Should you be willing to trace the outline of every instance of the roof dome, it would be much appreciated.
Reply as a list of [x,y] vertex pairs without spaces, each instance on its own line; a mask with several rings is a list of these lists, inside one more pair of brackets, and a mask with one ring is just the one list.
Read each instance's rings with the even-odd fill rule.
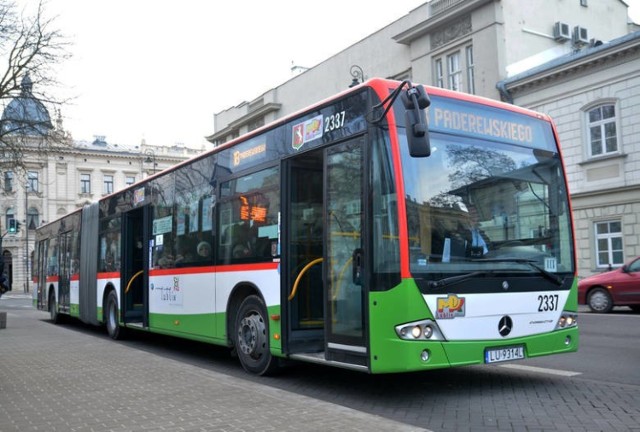
[[42,103],[33,96],[32,91],[33,84],[31,79],[27,73],[23,79],[21,85],[21,94],[10,102],[4,110],[0,122],[1,126],[4,133],[30,135],[42,135],[46,134],[53,129],[53,127],[48,111]]

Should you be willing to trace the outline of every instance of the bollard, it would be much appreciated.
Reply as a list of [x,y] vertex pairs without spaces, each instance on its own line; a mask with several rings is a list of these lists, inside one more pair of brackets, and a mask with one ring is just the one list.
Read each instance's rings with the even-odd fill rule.
[[0,312],[0,329],[4,329],[6,328],[7,318],[7,312]]

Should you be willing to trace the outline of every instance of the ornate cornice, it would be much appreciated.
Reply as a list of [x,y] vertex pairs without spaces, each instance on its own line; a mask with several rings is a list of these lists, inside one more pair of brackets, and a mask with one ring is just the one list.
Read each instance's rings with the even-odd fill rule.
[[467,14],[485,4],[492,2],[496,0],[448,0],[444,1],[432,2],[430,9],[430,16],[423,21],[412,27],[392,37],[395,41],[402,44],[409,45],[415,40],[429,34],[440,31],[446,31],[446,28],[456,21],[456,17]]
[[445,26],[433,32],[430,37],[432,49],[436,49],[452,41],[472,32],[472,26],[471,15],[469,14],[459,18]]

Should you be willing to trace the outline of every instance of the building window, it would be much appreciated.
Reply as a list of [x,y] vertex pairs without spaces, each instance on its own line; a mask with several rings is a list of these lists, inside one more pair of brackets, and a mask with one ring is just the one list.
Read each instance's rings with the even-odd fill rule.
[[126,176],[125,180],[125,184],[128,186],[134,184],[136,180],[135,176]]
[[435,62],[435,85],[438,87],[444,88],[444,79],[443,70],[442,59],[437,59]]
[[[439,87],[446,88],[457,91],[465,91],[471,94],[475,94],[475,76],[473,50],[472,44],[466,47],[445,53],[433,59],[434,63],[434,85]],[[445,75],[445,63],[446,65],[446,78]]]
[[251,131],[259,128],[263,126],[264,126],[265,122],[264,121],[264,117],[259,117],[261,118],[256,119],[248,124],[248,131]]
[[399,81],[406,81],[404,80],[412,81],[412,78],[411,69],[408,69],[408,70],[392,76],[391,79]]
[[467,46],[465,50],[466,54],[467,86],[467,92],[471,94],[475,94],[474,71],[473,48],[472,46]]
[[110,194],[114,192],[114,183],[113,176],[111,175],[104,175],[103,180],[103,193],[106,194]]
[[90,194],[91,192],[91,175],[89,174],[80,174],[80,192],[83,194]]
[[595,223],[596,250],[597,262],[597,267],[601,268],[605,268],[610,265],[615,266],[621,266],[624,262],[621,221],[605,221]]
[[27,176],[27,191],[37,193],[39,190],[39,173],[35,171],[28,171]]
[[454,53],[447,56],[448,88],[452,90],[458,91],[462,91],[462,73],[460,63],[460,51]]
[[29,230],[35,230],[39,225],[39,213],[37,209],[35,208],[30,208],[28,209],[27,218],[27,226]]
[[13,191],[14,173],[11,171],[6,171],[4,175],[4,188],[5,192],[11,192]]
[[587,113],[589,137],[589,146],[590,156],[597,156],[610,154],[618,151],[616,119],[616,112],[614,104],[606,104],[590,109]]

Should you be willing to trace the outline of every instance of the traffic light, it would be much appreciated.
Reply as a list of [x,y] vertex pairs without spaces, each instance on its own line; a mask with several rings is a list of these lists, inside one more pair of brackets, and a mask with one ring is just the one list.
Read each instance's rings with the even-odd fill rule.
[[16,234],[20,230],[20,226],[21,224],[15,219],[9,219],[9,222],[8,233],[12,234]]

